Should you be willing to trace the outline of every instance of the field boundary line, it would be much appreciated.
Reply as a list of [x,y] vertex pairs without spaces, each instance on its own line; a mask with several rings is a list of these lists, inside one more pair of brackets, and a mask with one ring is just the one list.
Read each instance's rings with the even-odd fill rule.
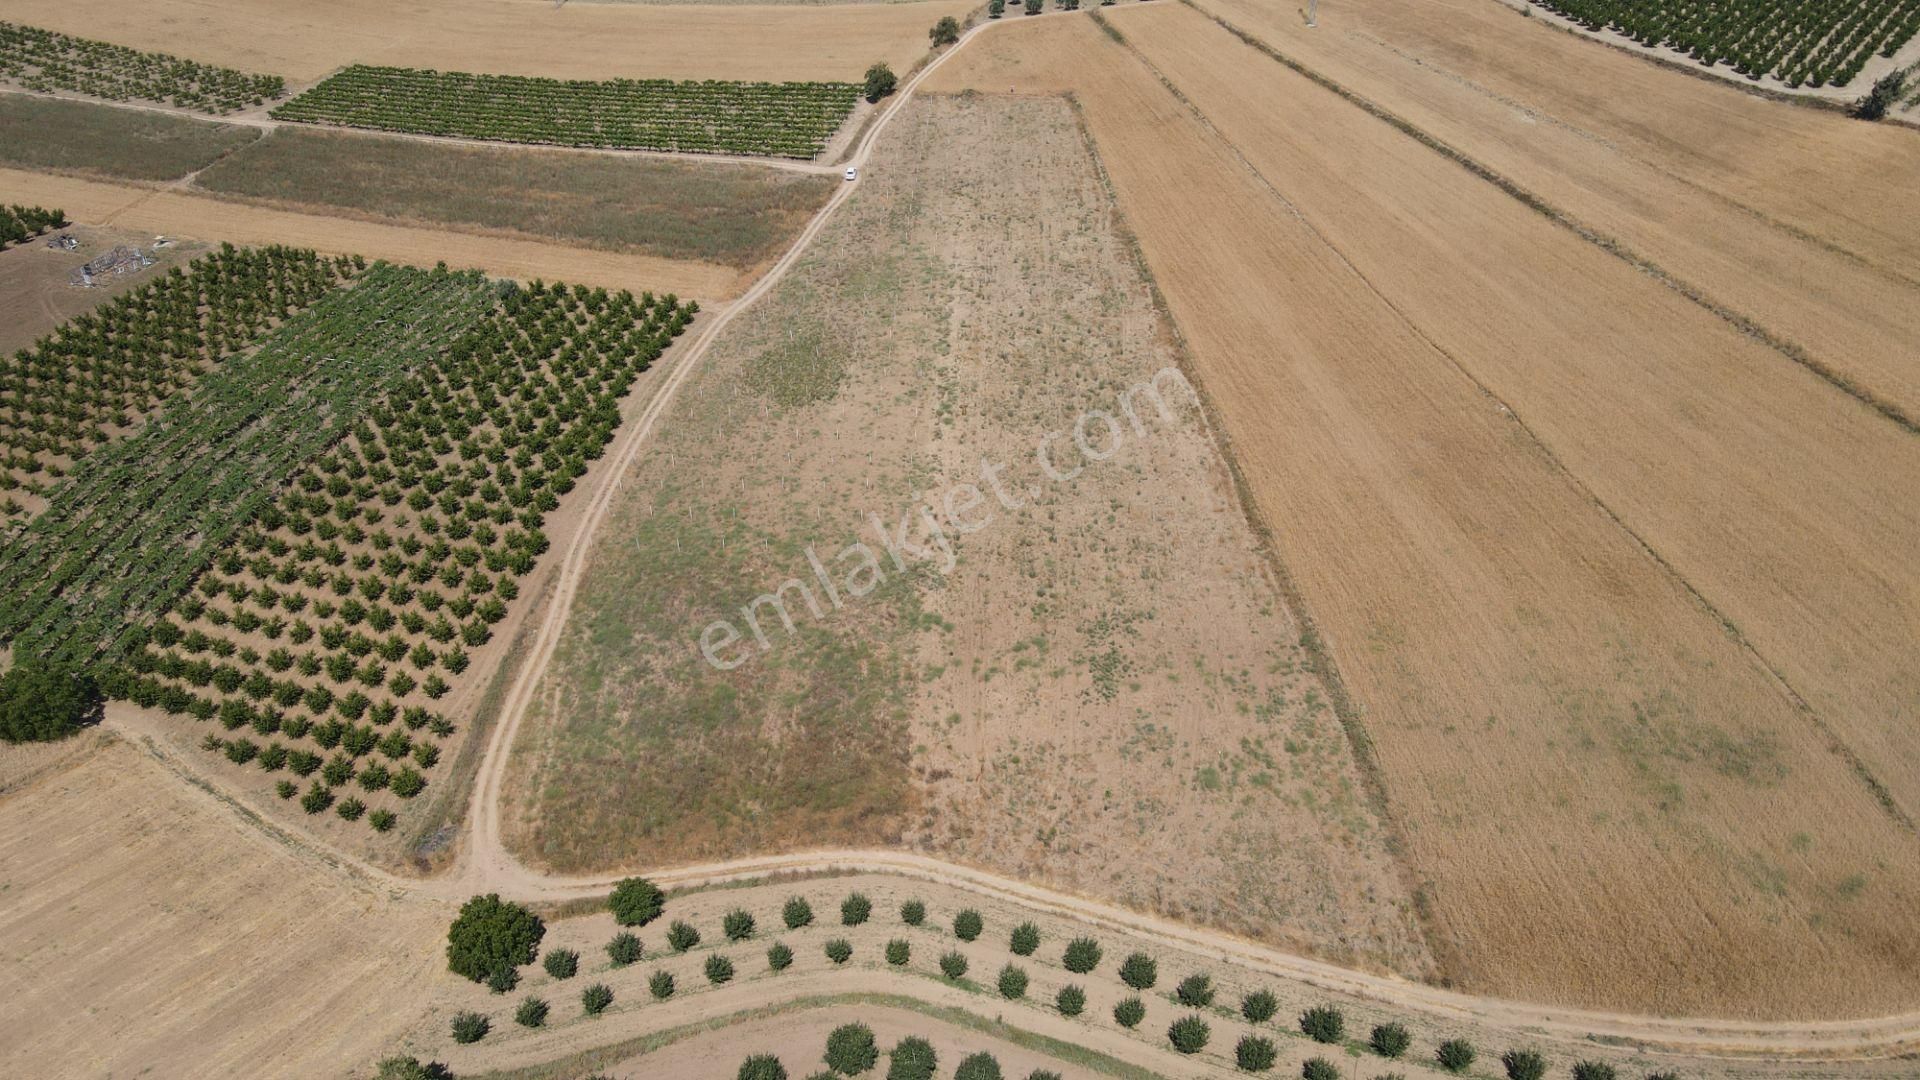
[[1179,1],[1221,27],[1245,44],[1391,126],[1528,207],[1551,222],[1632,266],[1749,337],[1807,370],[1862,405],[1895,423],[1908,434],[1920,435],[1920,421],[1895,402],[1889,401],[1808,353],[1802,345],[1779,336],[1753,318],[1714,299],[1707,291],[1676,275],[1616,239],[1592,227],[1485,164],[1369,98],[1284,53],[1261,38],[1208,11],[1193,0]]
[[[1807,721],[1862,784],[1894,823],[1912,833],[1915,821],[1856,751],[1826,722],[1777,666],[1739,629],[1738,625],[1571,469],[1536,430],[1486,382],[1474,374],[1458,356],[1434,339],[1404,310],[1388,296],[1280,191],[1150,60],[1122,38],[1123,45],[1237,160],[1410,330],[1509,418],[1572,488],[1624,534],[1700,608],[1784,695],[1791,707]],[[1365,98],[1350,96],[1335,83],[1278,56],[1197,7],[1192,0],[1182,1],[1256,49],[1433,149],[1553,220],[1549,205],[1506,189],[1494,172],[1474,165],[1465,155],[1456,156],[1411,125],[1368,107]],[[1594,242],[1582,227],[1553,219]],[[1635,259],[1606,248],[1644,271]],[[1661,270],[1651,275],[1672,287]]]

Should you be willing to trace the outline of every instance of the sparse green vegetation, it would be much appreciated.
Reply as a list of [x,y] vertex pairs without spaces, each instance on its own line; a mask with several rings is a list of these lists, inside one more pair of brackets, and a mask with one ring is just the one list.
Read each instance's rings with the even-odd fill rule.
[[652,883],[642,878],[625,878],[617,883],[609,897],[609,908],[621,926],[645,926],[660,916],[664,911],[665,895]]
[[1450,1072],[1459,1073],[1469,1069],[1476,1057],[1476,1051],[1471,1043],[1463,1039],[1451,1039],[1441,1044],[1436,1055],[1436,1059],[1441,1067]]
[[977,911],[967,909],[957,914],[953,922],[953,931],[956,937],[963,941],[972,941],[978,938],[984,927],[983,919]]
[[1241,1038],[1235,1046],[1235,1056],[1236,1066],[1243,1071],[1254,1072],[1263,1072],[1272,1069],[1277,1060],[1277,1051],[1273,1042],[1265,1037],[1249,1035]]
[[1176,1051],[1189,1055],[1196,1054],[1205,1048],[1210,1038],[1210,1027],[1205,1020],[1196,1014],[1191,1014],[1175,1021],[1169,1028],[1168,1037],[1171,1044]]
[[[109,178],[158,181],[179,179],[258,139],[261,133],[253,127],[214,123],[141,110],[133,110],[85,102],[0,94],[0,164],[34,170],[62,172]],[[0,247],[5,245],[4,220],[0,220]]]
[[1114,1020],[1124,1028],[1134,1028],[1145,1018],[1145,1004],[1139,997],[1128,997],[1117,1003],[1113,1011]]
[[252,105],[257,106],[285,93],[284,80],[278,75],[253,75],[229,69],[7,22],[0,22],[0,78],[36,92],[73,92],[107,100],[149,102],[214,114],[227,113]]
[[1082,937],[1071,940],[1063,952],[1063,965],[1068,971],[1078,974],[1090,973],[1097,968],[1102,957],[1101,947],[1094,939]]
[[1120,969],[1121,979],[1130,987],[1136,990],[1144,990],[1151,989],[1157,981],[1157,963],[1150,957],[1143,953],[1133,953],[1126,958]]
[[451,1033],[456,1043],[467,1044],[477,1042],[487,1034],[490,1029],[490,1023],[486,1017],[470,1011],[464,1011],[454,1015],[451,1021]]
[[1316,1042],[1327,1044],[1338,1044],[1344,1036],[1344,1017],[1339,1009],[1329,1006],[1317,1006],[1304,1012],[1299,1019],[1300,1031]]
[[1369,1037],[1369,1044],[1376,1054],[1389,1058],[1398,1058],[1411,1046],[1411,1036],[1407,1029],[1399,1023],[1391,1022],[1374,1026]]
[[828,1067],[841,1074],[851,1076],[863,1073],[873,1068],[878,1059],[878,1050],[872,1030],[866,1024],[854,1023],[840,1026],[830,1033],[826,1042],[825,1061]]

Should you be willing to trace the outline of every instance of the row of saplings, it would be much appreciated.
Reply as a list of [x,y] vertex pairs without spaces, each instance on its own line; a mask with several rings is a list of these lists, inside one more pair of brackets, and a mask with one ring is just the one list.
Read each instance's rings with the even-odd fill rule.
[[[518,967],[533,963],[545,930],[544,921],[527,909],[490,894],[469,900],[449,930],[449,969],[504,994],[518,986]],[[1297,1020],[1300,1033],[1317,1043],[1399,1059],[1412,1047],[1412,1036],[1404,1025],[1389,1022],[1373,1026],[1364,1042],[1349,1039],[1344,1014],[1330,1005],[1307,1009]],[[1211,1041],[1211,1027],[1199,1010],[1213,1009],[1216,993],[1209,975],[1193,973],[1178,984],[1170,998],[1193,1012],[1174,1021],[1166,1032],[1171,1048],[1183,1054],[1199,1054]],[[665,894],[643,878],[619,881],[609,898],[609,908],[622,927],[644,927],[664,915]],[[1238,1069],[1264,1073],[1277,1065],[1280,1051],[1269,1037],[1247,1034],[1236,1043],[1233,1056]],[[1137,951],[1120,962],[1118,976],[1132,990],[1147,991],[1159,982],[1157,960]],[[1509,1080],[1543,1080],[1548,1063],[1538,1051],[1517,1048],[1499,1059]],[[1097,969],[1104,953],[1096,940],[1079,936],[1064,946],[1061,966],[1077,975]],[[888,1080],[932,1075],[931,1047],[923,1057],[917,1040],[905,1040],[905,1065],[897,1047]],[[1434,1061],[1449,1073],[1466,1073],[1478,1056],[1471,1042],[1456,1037],[1439,1045]],[[1251,1024],[1265,1024],[1277,1014],[1280,1002],[1269,990],[1258,990],[1242,997],[1238,1013]],[[623,929],[605,947],[611,967],[622,968],[640,961],[644,949],[636,935]],[[466,1045],[484,1038],[492,1028],[489,1018],[470,1011],[457,1014],[450,1024],[455,1041]],[[836,1054],[830,1039],[827,1062],[834,1075],[858,1076],[874,1066],[878,1053]],[[557,981],[578,975],[581,957],[572,949],[552,949],[541,959],[545,972]],[[1030,977],[1011,962],[999,971],[994,988],[1006,1000],[1025,1000]],[[840,924],[857,927],[871,920],[874,905],[866,895],[854,891],[840,903]],[[722,918],[722,932],[729,943],[752,939],[757,929],[753,914],[736,908]],[[515,1009],[515,1022],[529,1028],[543,1027],[552,1012],[550,1002],[530,995]],[[1017,956],[1034,956],[1042,940],[1039,927],[1028,921],[1011,930],[1008,949]],[[816,921],[810,902],[796,895],[784,903],[781,920],[789,930],[802,930]],[[614,991],[601,982],[580,992],[582,1014],[597,1016],[613,1004]],[[970,908],[955,915],[951,930],[960,941],[975,941],[986,929],[982,915]],[[1080,1017],[1088,1001],[1084,989],[1070,984],[1056,993],[1055,1008],[1066,1017]],[[759,1054],[741,1065],[741,1080],[786,1076],[777,1059]],[[1138,995],[1121,1000],[1113,1009],[1114,1021],[1133,1030],[1145,1019],[1146,1005]],[[682,954],[700,944],[698,928],[676,920],[666,932],[668,946]],[[704,975],[713,986],[730,982],[737,974],[732,960],[716,953],[705,960]],[[1613,1065],[1583,1060],[1572,1067],[1573,1080],[1618,1080]],[[1302,1064],[1304,1080],[1338,1080],[1341,1074],[1334,1062],[1317,1056]],[[951,950],[938,960],[944,977],[963,982],[969,967],[967,956]],[[911,960],[911,942],[899,937],[886,943],[883,955],[890,966],[905,967]],[[673,974],[656,970],[647,984],[654,999],[669,999],[678,989]],[[907,900],[898,911],[903,925],[923,927],[929,914],[921,900]],[[776,941],[767,951],[768,969],[779,973],[794,963],[793,949]],[[848,963],[854,949],[843,937],[826,942],[823,953],[836,965]],[[970,1073],[964,1065],[957,1077],[998,1077],[998,1065],[983,1053]],[[865,1045],[872,1051],[872,1034],[858,1024],[834,1033]],[[1653,1073],[1646,1080],[1675,1080],[1671,1073]]]
[[[824,1060],[828,1068],[808,1080],[832,1080],[836,1077],[864,1075],[876,1069],[881,1054],[873,1032],[866,1024],[852,1023],[835,1028],[826,1039]],[[933,1080],[940,1062],[935,1048],[926,1039],[910,1036],[902,1039],[888,1053],[887,1080]],[[987,1052],[977,1052],[962,1059],[953,1073],[955,1080],[1002,1080],[1005,1076],[997,1059]],[[776,1055],[758,1054],[747,1057],[738,1070],[738,1080],[788,1080],[787,1070]],[[1061,1074],[1050,1070],[1034,1070],[1025,1080],[1062,1080]]]

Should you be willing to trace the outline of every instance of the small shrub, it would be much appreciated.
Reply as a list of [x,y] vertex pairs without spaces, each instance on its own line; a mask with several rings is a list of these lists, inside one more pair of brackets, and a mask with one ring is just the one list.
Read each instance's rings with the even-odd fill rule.
[[910,962],[910,945],[905,939],[891,939],[885,947],[885,958],[890,965],[897,966],[903,966]]
[[1241,1002],[1240,1010],[1243,1017],[1251,1023],[1263,1023],[1269,1020],[1277,1013],[1278,1001],[1270,991],[1260,990],[1244,996]]
[[1183,1054],[1195,1054],[1204,1049],[1210,1037],[1210,1027],[1198,1014],[1191,1014],[1176,1021],[1168,1029],[1168,1037],[1174,1049]]
[[1145,1018],[1145,1005],[1139,997],[1129,997],[1116,1004],[1113,1011],[1114,1020],[1124,1028],[1134,1028]]
[[1547,1070],[1546,1062],[1540,1053],[1532,1050],[1510,1050],[1501,1055],[1501,1061],[1509,1080],[1543,1080]]
[[338,804],[336,811],[341,818],[348,821],[356,821],[365,813],[366,807],[362,801],[354,797],[349,797]]
[[721,985],[731,981],[735,973],[734,965],[727,957],[716,954],[708,957],[704,966],[705,974],[711,984],[716,985]]
[[1320,1044],[1337,1044],[1342,1040],[1344,1032],[1344,1017],[1339,1009],[1329,1006],[1318,1006],[1305,1011],[1299,1019],[1299,1026],[1302,1033]]
[[890,1062],[886,1080],[932,1080],[937,1070],[937,1055],[932,1045],[925,1039],[909,1036],[901,1040],[890,1053]]
[[582,1005],[586,1015],[597,1016],[610,1006],[614,996],[612,990],[604,984],[596,983],[584,990],[582,994]]
[[1377,1025],[1372,1029],[1369,1041],[1370,1047],[1379,1055],[1391,1059],[1400,1057],[1411,1046],[1411,1036],[1407,1029],[1399,1023],[1390,1022],[1386,1024]]
[[742,1063],[737,1074],[737,1080],[787,1080],[787,1072],[777,1057],[769,1054],[758,1054],[747,1057]]
[[1235,1048],[1235,1058],[1237,1067],[1243,1071],[1254,1072],[1263,1072],[1272,1069],[1277,1059],[1277,1051],[1273,1041],[1263,1037],[1250,1035],[1240,1039]]
[[813,913],[810,905],[803,897],[795,896],[785,900],[782,915],[786,926],[793,931],[811,924],[813,920]]
[[412,1057],[394,1057],[381,1060],[377,1067],[376,1080],[453,1080],[453,1074],[441,1062],[423,1063]]
[[843,964],[849,960],[853,951],[849,942],[844,939],[834,939],[827,942],[824,947],[824,952],[831,961],[836,964]]
[[969,1056],[961,1062],[955,1073],[955,1080],[1002,1080],[1002,1072],[998,1062],[991,1054],[980,1052]]
[[519,979],[518,969],[512,967],[502,966],[489,974],[485,981],[490,991],[496,994],[504,994],[512,991],[517,986]]
[[1463,1039],[1453,1039],[1441,1044],[1436,1056],[1440,1066],[1450,1072],[1460,1073],[1469,1068],[1475,1059],[1476,1053],[1471,1043]]
[[617,968],[630,965],[641,959],[643,952],[643,947],[636,935],[623,931],[610,940],[605,949],[612,965]]
[[996,984],[1001,997],[1010,1000],[1016,1000],[1024,997],[1029,983],[1029,978],[1025,972],[1009,963],[999,973]]
[[723,932],[728,941],[741,941],[751,938],[755,931],[756,925],[753,916],[745,910],[736,909],[723,916]]
[[1302,1067],[1302,1080],[1339,1080],[1340,1074],[1338,1068],[1331,1062],[1324,1058],[1315,1057],[1305,1062]]
[[906,901],[901,905],[900,912],[902,922],[907,925],[917,927],[923,925],[926,915],[926,908],[923,902],[916,899]]
[[1083,1013],[1086,1003],[1086,996],[1084,991],[1076,985],[1066,985],[1056,995],[1055,1003],[1058,1010],[1063,1016],[1076,1017]]
[[1609,1064],[1587,1060],[1583,1060],[1575,1064],[1572,1071],[1574,1080],[1616,1080],[1617,1073],[1614,1067]]
[[301,798],[301,806],[308,815],[316,815],[324,811],[332,804],[334,797],[330,789],[317,780]]
[[515,1021],[523,1027],[536,1028],[543,1026],[550,1012],[550,1007],[546,1001],[536,997],[528,997],[516,1010]]
[[568,949],[555,949],[548,952],[544,958],[543,965],[548,975],[556,979],[562,980],[570,978],[577,974],[579,957],[576,951]]
[[1068,971],[1078,974],[1090,973],[1097,967],[1102,957],[1102,950],[1098,943],[1091,938],[1081,937],[1070,941],[1063,953],[1063,964]]
[[[1036,1070],[1028,1075],[1027,1080],[1065,1080],[1060,1074],[1051,1070]],[[1003,2],[1003,0],[995,0],[995,2]]]
[[675,921],[669,928],[667,939],[669,946],[676,952],[684,952],[698,945],[700,941],[700,935],[696,928],[683,921]]
[[451,1020],[451,1033],[456,1042],[462,1044],[470,1044],[478,1041],[488,1033],[491,1025],[485,1016],[471,1011],[457,1013]]
[[292,781],[283,779],[276,783],[276,794],[283,800],[291,799],[299,790],[298,785]]
[[977,939],[983,931],[983,920],[979,913],[971,909],[967,909],[956,915],[953,924],[953,933],[961,940],[970,942]]
[[1120,969],[1121,978],[1130,988],[1143,991],[1152,988],[1157,980],[1157,963],[1150,957],[1142,953],[1133,953],[1125,960]]
[[1040,940],[1040,934],[1037,926],[1031,922],[1025,922],[1014,928],[1010,936],[1009,949],[1017,956],[1030,956],[1037,950]]
[[956,951],[949,951],[939,959],[939,966],[943,974],[948,978],[954,980],[959,980],[966,974],[969,964],[967,958],[962,954]]
[[837,1028],[830,1034],[826,1042],[825,1061],[829,1068],[844,1075],[856,1075],[873,1068],[878,1059],[878,1051],[871,1028],[861,1023],[850,1023]]
[[395,825],[397,820],[395,815],[391,810],[380,809],[372,812],[368,817],[369,824],[377,832],[384,833],[390,831]]
[[656,1000],[666,1000],[674,994],[676,987],[674,975],[663,970],[657,970],[649,978],[649,991]]
[[1191,1008],[1203,1008],[1209,1006],[1214,1001],[1215,992],[1209,976],[1203,973],[1192,975],[1182,980],[1176,989],[1176,997],[1181,1005]]
[[636,877],[622,880],[616,884],[609,898],[609,907],[619,924],[623,926],[644,926],[658,918],[664,910],[665,897],[661,890],[645,879]]
[[863,894],[855,892],[846,897],[841,906],[841,921],[844,926],[857,926],[865,923],[871,915],[872,905],[871,900]]
[[785,944],[776,942],[767,951],[767,957],[769,969],[775,972],[783,971],[792,965],[794,958],[793,950]]

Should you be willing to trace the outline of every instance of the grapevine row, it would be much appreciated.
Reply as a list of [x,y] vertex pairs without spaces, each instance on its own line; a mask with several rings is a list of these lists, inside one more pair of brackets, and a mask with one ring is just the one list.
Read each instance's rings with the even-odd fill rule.
[[1709,67],[1723,62],[1751,80],[1770,74],[1793,87],[1846,86],[1875,54],[1890,58],[1920,30],[1920,0],[1531,0],[1592,30],[1611,29],[1649,47],[1672,48]]
[[272,112],[276,118],[410,133],[534,144],[808,158],[820,153],[853,108],[862,88],[850,83],[763,83],[650,80],[573,81],[355,65],[340,72]]
[[[351,261],[324,259],[309,251],[280,247],[242,250],[226,245],[184,268],[177,267],[90,313],[78,316],[30,348],[0,360],[0,492],[43,494],[81,458],[129,430],[145,415],[282,320],[308,308],[359,271]],[[19,517],[26,511],[16,500],[7,505],[8,516]]]

